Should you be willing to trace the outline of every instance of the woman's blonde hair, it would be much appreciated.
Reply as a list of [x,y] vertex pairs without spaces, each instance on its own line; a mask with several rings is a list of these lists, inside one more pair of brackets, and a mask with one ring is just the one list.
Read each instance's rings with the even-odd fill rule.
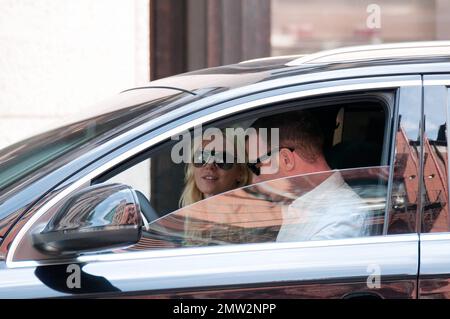
[[[194,166],[192,162],[186,165],[185,178],[185,186],[179,201],[179,206],[184,207],[204,199],[202,192],[197,187],[194,176]],[[246,163],[236,163],[235,165],[242,168],[243,173],[236,187],[237,188],[245,186],[250,184],[252,175]],[[239,145],[239,139],[235,138],[232,140],[229,139],[228,134],[225,134],[225,130],[221,130],[226,137],[227,141],[231,142],[233,146],[239,150],[245,149],[243,145]],[[194,154],[195,150],[192,150],[192,154]],[[246,160],[247,162],[247,156],[245,156]]]

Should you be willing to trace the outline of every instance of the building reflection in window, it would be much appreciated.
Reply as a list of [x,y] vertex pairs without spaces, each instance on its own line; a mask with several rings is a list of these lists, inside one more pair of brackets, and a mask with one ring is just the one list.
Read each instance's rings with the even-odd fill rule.
[[417,224],[419,208],[419,193],[421,146],[421,116],[422,110],[420,101],[421,101],[422,91],[421,87],[411,87],[401,89],[399,99],[401,102],[396,126],[395,137],[395,151],[393,161],[393,166],[390,201],[388,209],[388,222],[384,230],[384,234],[398,234],[413,233],[417,231]]
[[396,153],[394,163],[394,173],[392,187],[391,205],[389,229],[389,233],[405,233],[414,232],[418,203],[418,188],[420,161],[419,162],[420,146],[420,142],[418,139],[418,125],[417,130],[412,128],[408,131],[404,126],[408,126],[408,121],[400,117],[400,121],[396,136]]
[[422,232],[445,232],[449,231],[448,201],[448,182],[447,175],[448,163],[446,129],[447,131],[446,114],[446,105],[447,91],[444,87],[438,86],[428,86],[425,90],[425,114],[426,118],[425,125],[426,130],[424,136],[424,177],[423,184],[424,188],[423,201],[423,215]]

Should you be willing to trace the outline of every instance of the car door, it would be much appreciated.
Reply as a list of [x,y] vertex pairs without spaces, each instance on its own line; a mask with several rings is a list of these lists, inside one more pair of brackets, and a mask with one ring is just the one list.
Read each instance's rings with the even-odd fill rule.
[[[298,99],[307,104],[313,99],[332,99],[335,106],[350,97],[376,94],[386,97],[386,112],[381,163],[375,167],[361,167],[338,170],[349,182],[353,177],[370,176],[371,180],[384,181],[380,184],[384,195],[374,202],[370,193],[366,199],[374,213],[374,232],[369,236],[321,240],[281,242],[251,233],[249,241],[222,241],[198,247],[179,247],[179,237],[151,233],[138,245],[122,249],[89,253],[74,257],[52,258],[34,254],[29,237],[35,226],[51,217],[51,208],[57,201],[43,205],[39,214],[25,221],[12,244],[5,265],[0,271],[0,292],[2,296],[52,297],[65,296],[137,297],[206,298],[343,298],[349,297],[412,298],[417,297],[418,254],[417,213],[420,206],[419,187],[422,146],[420,139],[422,91],[420,76],[392,76],[323,82],[277,89],[257,95],[215,106],[190,117],[180,123],[147,138],[100,168],[81,177],[77,184],[63,192],[59,199],[63,203],[77,187],[99,180],[103,182],[116,177],[114,169],[121,166],[134,167],[135,161],[143,151],[152,152],[169,138],[199,124],[222,120],[227,117],[237,115],[242,116],[251,111],[278,111],[280,102],[287,104]],[[241,189],[207,199],[191,207],[225,207],[229,213],[236,213],[236,202],[241,210],[255,212],[255,205],[248,199],[261,198],[260,194]],[[185,216],[183,208],[174,212],[169,212],[146,227],[152,231],[152,225],[159,225],[166,229]],[[223,227],[227,236],[234,225],[220,221],[203,220],[203,225]],[[167,197],[158,208],[178,202],[177,198]],[[5,278],[21,278],[21,289],[12,290],[16,283]],[[365,184],[357,184],[362,196],[369,191]],[[283,186],[271,183],[271,192],[281,191]],[[68,285],[69,281],[80,275],[79,285]],[[176,188],[169,183],[162,193],[167,193]],[[158,183],[152,182],[149,188],[158,193]],[[265,201],[263,207],[273,208],[273,201]],[[244,191],[247,197],[235,197]],[[162,156],[158,162],[166,162]],[[336,126],[340,123],[337,115]]]
[[449,278],[450,270],[450,255],[447,250],[450,246],[448,195],[448,151],[447,140],[448,136],[447,127],[448,120],[450,75],[424,75],[424,111],[426,119],[425,123],[424,146],[424,164],[423,193],[421,238],[421,254],[419,290],[420,298],[450,298]]

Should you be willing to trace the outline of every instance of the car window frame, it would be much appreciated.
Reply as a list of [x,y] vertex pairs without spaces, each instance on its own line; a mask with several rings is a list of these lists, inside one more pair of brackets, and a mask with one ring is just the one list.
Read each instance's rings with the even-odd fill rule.
[[[196,125],[208,123],[232,114],[237,114],[260,107],[266,107],[276,102],[289,101],[296,99],[322,96],[326,94],[346,93],[366,91],[399,90],[406,86],[421,86],[421,82],[417,75],[390,75],[361,78],[353,78],[345,80],[339,80],[321,81],[316,83],[300,84],[293,83],[289,87],[277,88],[261,93],[244,97],[245,102],[238,98],[215,105],[195,113],[175,123],[168,124],[161,129],[168,129],[161,135],[150,135],[145,144],[140,144],[125,152],[121,156],[109,161],[104,165],[90,172],[52,199],[50,203],[43,205],[21,229],[11,245],[6,261],[8,267],[17,267],[61,263],[61,261],[51,259],[43,261],[14,261],[14,254],[20,241],[38,218],[45,214],[48,209],[79,187],[99,176],[116,165],[125,161],[145,150],[162,143],[175,134],[183,131]],[[98,260],[96,254],[77,257],[73,260]],[[109,254],[113,260],[115,255],[118,259],[128,258],[119,254]],[[142,251],[143,254],[154,253],[158,251]],[[390,148],[389,156],[393,155],[393,147]],[[398,109],[398,105],[394,105],[394,109]],[[300,246],[306,243],[298,242]],[[205,249],[200,247],[195,249]],[[389,184],[391,180],[390,175]]]
[[[344,96],[336,95],[322,96],[285,102],[268,106],[263,106],[254,110],[247,111],[243,114],[239,114],[217,120],[202,127],[205,130],[210,127],[227,127],[227,125],[261,117],[274,115],[292,111],[296,111],[304,109],[311,109],[349,103],[358,103],[370,101],[377,104],[382,108],[385,115],[383,133],[383,141],[380,166],[388,166],[390,161],[391,143],[390,134],[392,129],[395,104],[395,90],[387,90],[384,92],[356,92],[347,94]],[[94,185],[106,182],[110,179],[145,160],[150,158],[156,153],[172,144],[178,143],[176,141],[167,140],[157,145],[150,148],[105,172],[91,181],[91,185]],[[162,218],[178,210],[179,208],[159,217]],[[392,100],[388,102],[390,94],[394,95]],[[189,130],[192,136],[192,130]],[[146,220],[143,214],[144,221]],[[155,221],[151,221],[150,224]]]
[[[310,109],[322,106],[315,105],[321,103],[329,103],[329,105],[337,105],[336,100],[337,96],[328,96],[323,99],[319,97],[309,101],[297,100],[285,103],[281,102],[285,105],[263,106],[257,109],[249,111],[244,114],[239,114],[203,125],[204,130],[210,127],[225,126],[229,123],[234,123],[236,120],[241,121],[272,115],[303,109]],[[383,100],[381,95],[387,93],[374,92],[366,93],[355,92],[355,94],[348,96],[344,96],[345,101],[343,103],[347,102],[352,103],[363,102],[372,99],[381,105],[386,115],[385,121],[383,146],[381,164],[386,166],[390,159],[391,146],[389,137],[387,136],[392,128],[392,122],[389,117],[393,117],[394,109],[386,105],[387,101]],[[105,182],[109,179],[118,174],[137,164],[141,161],[149,158],[161,148],[167,146],[162,143],[170,143],[166,140],[160,144],[154,146],[150,149],[146,150],[139,154],[135,155],[119,165],[103,173],[92,180],[92,185]],[[177,141],[173,141],[175,144]],[[275,107],[276,111],[274,112]]]

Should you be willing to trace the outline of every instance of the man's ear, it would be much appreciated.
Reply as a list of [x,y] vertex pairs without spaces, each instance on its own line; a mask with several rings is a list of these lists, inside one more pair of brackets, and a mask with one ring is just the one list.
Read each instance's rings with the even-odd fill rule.
[[292,152],[284,148],[280,150],[279,158],[280,162],[285,171],[290,171],[294,169],[295,167],[295,160],[293,152]]

